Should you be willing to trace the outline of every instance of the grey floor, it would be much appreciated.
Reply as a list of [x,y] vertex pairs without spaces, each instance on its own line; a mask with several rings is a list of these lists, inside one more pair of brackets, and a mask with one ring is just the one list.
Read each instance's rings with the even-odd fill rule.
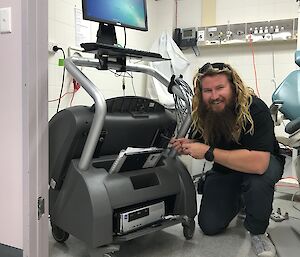
[[[144,257],[163,256],[167,257],[171,256],[190,257],[213,257],[217,256],[222,257],[254,257],[256,256],[252,251],[249,238],[249,234],[244,230],[241,218],[234,219],[225,233],[213,237],[205,236],[197,226],[194,236],[192,240],[185,240],[182,231],[182,226],[178,225],[126,242],[121,245],[120,250],[115,255],[121,257]],[[300,220],[292,218],[293,217],[300,218],[300,213],[293,208],[290,200],[295,189],[287,187],[287,188],[282,187],[275,194],[274,209],[281,208],[282,212],[288,212],[291,217],[289,220],[279,223],[270,221],[269,231],[276,246],[280,257],[293,257],[290,253],[294,253],[299,257],[300,249]],[[67,240],[65,244],[59,244],[53,239],[50,232],[49,237],[50,257],[88,257],[89,255],[87,248],[84,244],[72,236]],[[300,197],[297,196],[295,205],[300,209]],[[202,200],[199,195],[198,201]]]
[[[150,234],[121,244],[120,251],[116,252],[114,256],[121,257],[154,257],[158,256],[171,257],[257,257],[252,250],[249,235],[243,227],[243,221],[239,218],[235,218],[231,223],[225,233],[215,236],[207,236],[202,233],[197,225],[194,236],[192,240],[187,240],[184,238],[181,224],[167,228],[161,231]],[[288,212],[290,217],[288,220],[279,223],[270,220],[268,231],[277,249],[277,257],[300,257],[300,212],[293,208],[291,200],[293,194],[299,190],[299,188],[295,188],[296,184],[287,184],[285,185],[276,187],[276,191],[274,197],[273,208],[275,212],[279,207],[282,213]],[[53,238],[49,228],[49,257],[89,257],[89,252],[85,244],[72,236],[63,244],[57,243]],[[287,158],[284,175],[283,177],[291,176],[291,161]],[[300,194],[298,193],[295,198],[294,205],[300,210]],[[198,207],[202,197],[198,195]]]

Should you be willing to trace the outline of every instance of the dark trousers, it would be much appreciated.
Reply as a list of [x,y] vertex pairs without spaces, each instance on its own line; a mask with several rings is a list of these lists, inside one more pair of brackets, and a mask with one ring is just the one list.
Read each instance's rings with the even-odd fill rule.
[[246,217],[244,224],[246,229],[253,234],[264,234],[269,224],[269,219],[272,211],[272,207],[274,192],[274,186],[281,177],[283,173],[284,162],[271,155],[269,166],[264,175],[250,174],[233,171],[224,173],[212,170],[208,171],[204,184],[203,193],[198,219],[199,225],[204,234],[211,235],[217,234],[225,230],[229,224],[239,211],[241,207],[241,197],[245,205]]

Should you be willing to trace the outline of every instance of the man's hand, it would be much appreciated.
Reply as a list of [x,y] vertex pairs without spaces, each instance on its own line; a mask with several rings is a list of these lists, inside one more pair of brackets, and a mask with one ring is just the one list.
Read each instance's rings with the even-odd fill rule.
[[180,154],[185,154],[183,150],[184,150],[182,146],[183,144],[192,143],[196,141],[194,139],[182,138],[172,138],[170,141],[170,143],[175,150]]
[[183,143],[182,145],[183,153],[192,157],[196,159],[203,159],[206,152],[208,151],[209,147],[209,146],[202,143],[194,142],[189,142],[187,143]]

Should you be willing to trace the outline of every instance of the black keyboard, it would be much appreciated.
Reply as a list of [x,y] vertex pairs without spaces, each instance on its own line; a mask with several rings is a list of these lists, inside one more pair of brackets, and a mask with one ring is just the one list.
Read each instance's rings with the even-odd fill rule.
[[120,46],[111,45],[100,43],[82,43],[81,46],[84,50],[85,52],[94,53],[100,56],[121,57],[129,57],[141,59],[149,61],[159,61],[168,60],[170,59],[162,58],[161,54],[139,50],[127,48],[119,47]]

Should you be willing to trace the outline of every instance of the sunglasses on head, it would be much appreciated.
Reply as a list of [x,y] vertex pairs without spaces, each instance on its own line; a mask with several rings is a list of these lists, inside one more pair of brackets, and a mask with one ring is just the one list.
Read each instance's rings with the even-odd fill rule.
[[198,72],[202,74],[206,73],[207,71],[212,69],[216,69],[220,71],[224,70],[225,68],[229,69],[228,65],[227,65],[224,63],[207,63],[205,64],[201,67],[201,69],[200,67]]

